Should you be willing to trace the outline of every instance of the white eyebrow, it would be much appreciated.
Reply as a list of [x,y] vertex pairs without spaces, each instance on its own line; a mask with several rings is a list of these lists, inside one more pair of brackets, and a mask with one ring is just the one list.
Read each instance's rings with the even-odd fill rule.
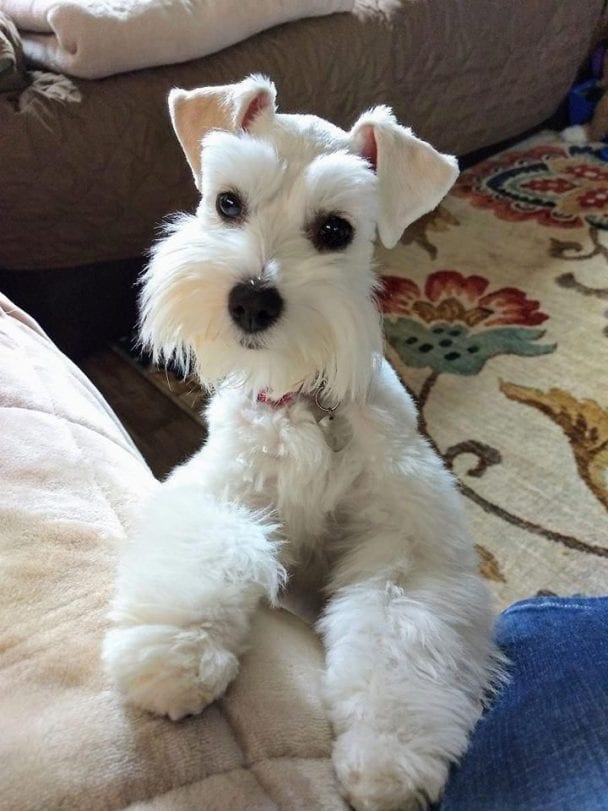
[[364,160],[357,156],[344,152],[318,156],[307,168],[305,175],[305,181],[307,189],[308,205],[310,210],[323,210],[347,213],[358,219],[369,209],[369,199],[375,197],[376,176]]
[[270,144],[246,134],[238,135],[217,131],[208,134],[203,141],[203,193],[217,190],[221,187],[243,192],[254,201],[260,202],[271,199],[280,191],[285,171],[284,163]]

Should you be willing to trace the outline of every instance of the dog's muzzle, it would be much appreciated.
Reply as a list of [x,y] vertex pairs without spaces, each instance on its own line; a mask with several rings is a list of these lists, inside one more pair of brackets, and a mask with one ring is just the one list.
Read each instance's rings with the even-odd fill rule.
[[260,281],[255,279],[251,279],[233,286],[228,298],[228,309],[231,317],[235,324],[246,333],[256,333],[265,330],[277,321],[281,314],[284,306],[283,300],[276,287],[266,286]]

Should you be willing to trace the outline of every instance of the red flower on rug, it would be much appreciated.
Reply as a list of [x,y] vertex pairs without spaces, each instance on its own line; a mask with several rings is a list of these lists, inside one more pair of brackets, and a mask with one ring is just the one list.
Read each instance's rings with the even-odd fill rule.
[[480,164],[462,174],[453,191],[458,196],[465,197],[476,206],[492,209],[495,215],[502,219],[514,221],[534,220],[544,225],[566,228],[580,227],[586,223],[599,229],[608,229],[608,169],[606,148],[543,145],[521,152],[509,152]]
[[383,277],[383,290],[380,300],[383,313],[402,316],[415,315],[425,322],[444,321],[450,323],[460,321],[470,327],[481,324],[485,327],[505,325],[537,326],[549,317],[538,310],[539,302],[528,299],[524,291],[511,287],[506,287],[486,293],[490,280],[477,275],[465,276],[456,270],[440,270],[429,275],[424,286],[424,294],[416,283],[406,278],[391,276]]
[[501,354],[538,355],[553,351],[554,347],[532,343],[544,335],[542,331],[530,328],[541,324],[549,317],[539,310],[539,302],[527,298],[524,291],[510,286],[488,291],[489,280],[477,275],[465,276],[456,270],[441,270],[428,275],[423,290],[411,279],[394,276],[383,276],[383,290],[379,301],[386,317],[385,327],[389,340],[396,346],[404,362],[416,367],[429,366],[436,371],[468,375],[478,373],[489,358]]

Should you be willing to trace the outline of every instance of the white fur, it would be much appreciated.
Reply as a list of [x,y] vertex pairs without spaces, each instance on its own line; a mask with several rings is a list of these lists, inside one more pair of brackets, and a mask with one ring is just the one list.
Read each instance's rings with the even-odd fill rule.
[[373,136],[377,150],[377,162],[376,169],[379,181],[379,206],[378,233],[385,246],[391,248],[397,244],[405,227],[439,204],[458,176],[458,163],[454,157],[440,154],[429,144],[415,137],[410,129],[406,129],[398,124],[390,108],[380,106],[360,117],[351,134],[355,145],[365,153],[369,147],[365,143]]
[[[182,218],[155,250],[142,290],[142,333],[159,358],[174,355],[195,363],[203,381],[217,388],[208,411],[210,435],[206,446],[160,485],[121,564],[114,613],[116,625],[105,640],[104,655],[109,672],[131,702],[174,719],[199,711],[221,694],[236,673],[253,612],[261,597],[273,602],[288,572],[313,571],[329,600],[319,625],[327,647],[326,700],[336,737],[334,765],[345,796],[357,810],[415,809],[439,798],[451,763],[462,755],[495,671],[490,600],[476,572],[477,563],[455,484],[427,441],[418,434],[415,405],[381,355],[381,324],[374,302],[373,239],[378,221],[380,177],[355,153],[354,137],[317,118],[265,114],[248,132],[211,132],[203,142],[202,201],[196,216]],[[227,296],[235,282],[259,276],[275,284],[285,301],[285,312],[251,350],[227,312]],[[318,211],[340,211],[355,227],[354,243],[339,253],[318,253],[306,233]],[[225,225],[215,212],[215,197],[224,189],[237,189],[247,201],[248,217],[243,225]],[[276,398],[295,389],[301,392],[293,404],[278,408],[256,401],[255,394],[264,388]],[[329,423],[313,401],[323,379],[322,405],[338,405],[335,421]],[[424,207],[424,200],[411,200],[409,207]]]
[[586,145],[589,141],[587,130],[585,126],[581,125],[573,125],[564,129],[561,133],[562,138],[567,142],[576,145]]

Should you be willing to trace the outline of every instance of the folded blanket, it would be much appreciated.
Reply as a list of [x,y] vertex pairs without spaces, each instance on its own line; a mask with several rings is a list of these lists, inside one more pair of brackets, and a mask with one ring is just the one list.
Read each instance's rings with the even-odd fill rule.
[[183,62],[215,52],[268,28],[299,18],[324,15],[353,9],[354,0],[257,0],[253,3],[240,0],[79,0],[0,0],[0,9],[11,16],[22,33],[25,54],[32,63],[60,72],[83,78],[99,78],[126,71],[159,65]]
[[0,11],[0,93],[19,91],[29,83],[25,69],[21,41],[16,28],[12,21]]

